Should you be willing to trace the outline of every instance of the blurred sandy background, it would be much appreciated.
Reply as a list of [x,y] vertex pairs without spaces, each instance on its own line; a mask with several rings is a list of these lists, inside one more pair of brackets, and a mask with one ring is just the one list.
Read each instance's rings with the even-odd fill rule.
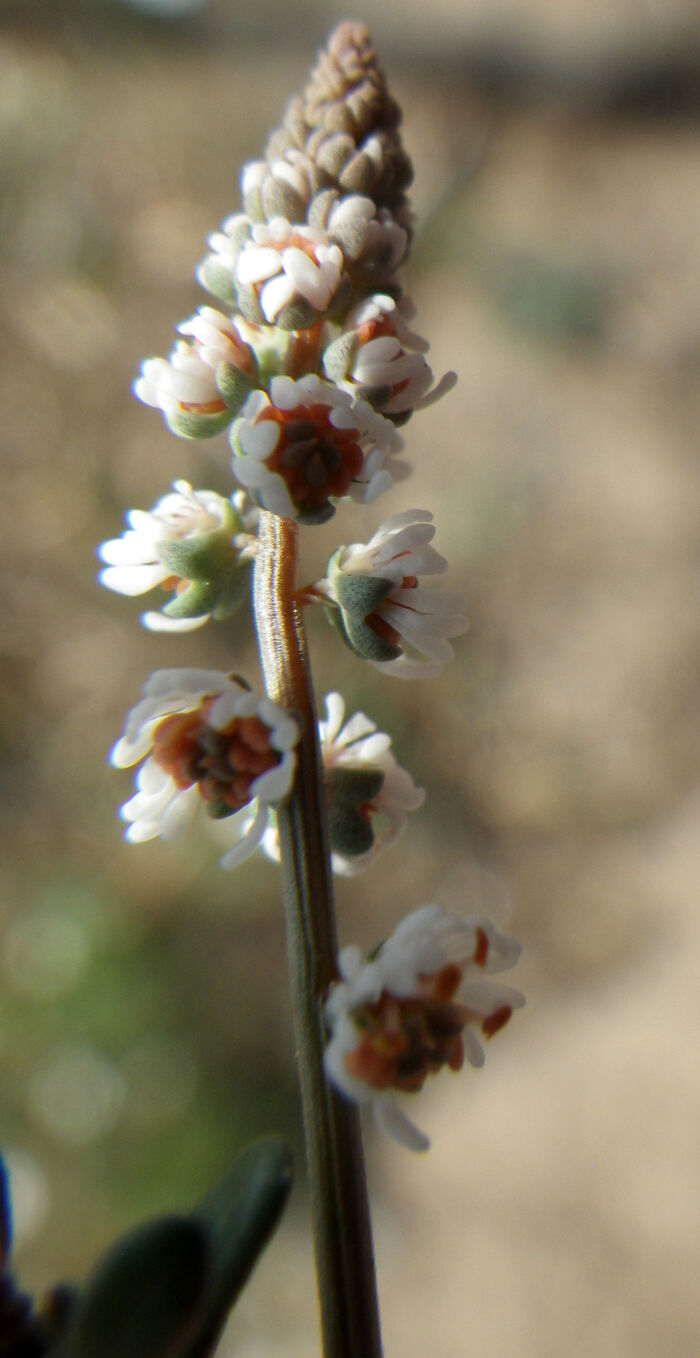
[[[467,593],[472,626],[442,681],[392,687],[339,651],[312,619],[319,692],[337,686],[393,733],[397,753],[430,794],[398,852],[339,894],[341,936],[371,944],[405,911],[431,898],[455,909],[494,908],[526,946],[517,976],[529,1005],[491,1049],[485,1072],[437,1081],[416,1110],[435,1147],[420,1160],[367,1134],[387,1356],[645,1358],[694,1352],[698,1325],[700,1142],[698,839],[698,428],[700,417],[700,11],[694,0],[366,0],[363,11],[404,112],[420,228],[409,278],[436,372],[458,367],[460,387],[405,431],[415,474],[386,504],[308,534],[310,575],[337,541],[357,540],[397,508],[433,507],[453,586]],[[228,491],[226,437],[197,447],[174,439],[128,392],[141,357],[169,351],[174,325],[204,300],[191,278],[207,233],[239,205],[237,182],[345,5],[132,2],[121,0],[5,0],[0,6],[0,122],[2,505],[3,871],[0,904],[0,1125],[14,1177],[18,1270],[27,1287],[80,1276],[119,1228],[201,1193],[249,1135],[275,1127],[300,1140],[276,872],[266,861],[225,876],[216,869],[216,845],[197,833],[181,848],[123,846],[115,813],[131,784],[104,761],[147,672],[193,661],[256,673],[250,631],[159,639],[138,628],[139,606],[96,587],[94,544],[121,531],[126,508],[151,505],[177,476]],[[221,1358],[297,1358],[318,1351],[301,1172],[290,1212],[235,1316]]]

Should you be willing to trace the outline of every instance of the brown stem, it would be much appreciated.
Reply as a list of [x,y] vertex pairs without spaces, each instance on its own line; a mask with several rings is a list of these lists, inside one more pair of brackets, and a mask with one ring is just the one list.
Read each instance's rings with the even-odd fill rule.
[[302,613],[294,599],[298,530],[293,522],[262,511],[255,571],[255,614],[262,668],[269,696],[298,714],[303,732],[298,746],[298,767],[292,794],[278,813],[293,1010],[303,1110],[325,1358],[382,1358],[372,1240],[358,1109],[334,1092],[322,1069],[325,1040],[322,1000],[336,972],[337,940],[319,743]]

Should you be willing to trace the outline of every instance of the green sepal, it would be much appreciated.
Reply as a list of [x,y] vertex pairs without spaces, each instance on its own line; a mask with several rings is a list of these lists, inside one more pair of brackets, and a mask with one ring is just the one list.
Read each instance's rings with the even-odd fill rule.
[[251,284],[237,284],[237,305],[244,319],[253,325],[267,326],[271,323],[267,320],[260,306],[257,293]]
[[235,533],[242,530],[243,524],[233,505],[226,501],[225,519],[221,527],[187,538],[170,541],[166,540],[156,544],[159,558],[175,576],[190,582],[187,588],[176,594],[162,610],[165,615],[175,618],[191,618],[211,613],[218,620],[231,616],[249,595],[252,570],[252,561],[242,559],[232,540]]
[[346,547],[342,546],[331,557],[327,565],[326,576],[333,589],[336,607],[326,611],[329,618],[340,631],[349,647],[364,659],[380,664],[397,658],[401,653],[401,649],[379,635],[368,625],[367,620],[394,589],[394,581],[382,577],[341,571],[338,562]]
[[305,298],[298,296],[289,302],[279,311],[274,322],[277,327],[286,331],[296,331],[308,329],[319,320],[319,313]]
[[377,767],[347,767],[337,766],[326,771],[324,778],[328,812],[329,835],[332,850],[346,857],[353,858],[365,853],[373,847],[375,836],[368,816],[362,809],[375,799],[385,782],[385,773]]
[[325,376],[331,381],[337,383],[345,380],[357,350],[359,341],[356,334],[351,331],[341,335],[329,344],[323,353],[322,365]]
[[233,309],[237,303],[237,291],[232,276],[231,270],[220,263],[214,255],[205,259],[199,267],[198,272],[198,278],[203,287],[228,306]]
[[249,394],[258,384],[258,372],[256,363],[253,371],[249,374],[232,364],[222,360],[216,369],[215,378],[217,388],[220,394],[225,401],[231,415],[236,415],[243,405]]
[[232,412],[227,406],[222,412],[206,414],[199,414],[193,411],[184,411],[179,406],[175,412],[165,414],[166,422],[171,431],[180,437],[192,439],[201,439],[213,437],[228,427],[233,417]]

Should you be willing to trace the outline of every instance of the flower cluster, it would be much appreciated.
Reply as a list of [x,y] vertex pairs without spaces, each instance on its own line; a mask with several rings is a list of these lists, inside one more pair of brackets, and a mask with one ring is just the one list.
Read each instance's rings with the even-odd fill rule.
[[[251,581],[272,515],[307,527],[331,521],[340,506],[371,505],[402,475],[400,426],[455,385],[452,371],[436,382],[425,356],[429,345],[411,328],[415,311],[397,276],[410,248],[412,224],[406,191],[413,174],[399,134],[400,117],[363,24],[343,23],[332,36],[301,95],[293,99],[261,158],[242,170],[240,207],[210,238],[196,277],[214,300],[179,325],[171,355],[146,359],[133,389],[143,403],[161,412],[169,429],[185,440],[227,435],[229,448],[216,473],[220,489],[196,489],[181,479],[148,510],[130,510],[125,533],[102,544],[101,584],[128,597],[163,590],[166,602],[141,617],[152,632],[188,632],[229,618],[251,598]],[[197,668],[160,670],[150,677],[111,756],[117,768],[137,766],[136,791],[121,808],[130,842],[179,838],[200,808],[231,831],[222,866],[234,867],[261,845],[272,859],[281,857],[277,815],[293,789],[299,740],[316,740],[321,758],[333,871],[348,877],[366,869],[398,838],[426,795],[394,757],[389,736],[361,711],[346,719],[342,696],[330,693],[317,732],[302,730],[301,720],[230,674]],[[400,1111],[392,1095],[420,1089],[429,1073],[483,1061],[482,1041],[503,1025],[522,997],[483,978],[512,964],[519,949],[484,922],[451,920],[436,906],[413,913],[365,962],[358,948],[345,949],[326,1005],[328,1074],[342,1094],[373,1105],[383,1125],[416,1149],[426,1142]],[[348,648],[385,675],[409,680],[436,676],[455,655],[450,641],[468,628],[461,595],[422,584],[448,567],[432,544],[436,529],[428,509],[411,509],[393,514],[366,541],[337,546],[320,578],[290,594],[289,606],[319,604]]]
[[477,1068],[485,1063],[481,1038],[490,1038],[506,1024],[514,1009],[525,1003],[520,992],[485,979],[487,975],[510,968],[521,954],[519,944],[499,934],[491,924],[470,917],[461,919],[448,916],[439,905],[425,905],[404,918],[394,933],[365,960],[357,946],[344,949],[339,958],[340,979],[332,987],[325,1007],[331,1036],[326,1052],[326,1069],[339,1090],[362,1104],[371,1104],[381,1126],[409,1149],[425,1150],[429,1143],[396,1103],[395,1092],[413,1093],[421,1089],[427,1077],[445,1067],[458,1071],[465,1061]]

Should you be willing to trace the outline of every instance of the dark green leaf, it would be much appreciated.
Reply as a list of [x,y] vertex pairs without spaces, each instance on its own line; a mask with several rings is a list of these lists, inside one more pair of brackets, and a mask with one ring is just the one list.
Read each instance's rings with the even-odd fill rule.
[[168,1217],[144,1225],[119,1240],[99,1264],[88,1284],[57,1353],[57,1358],[183,1358],[201,1320],[207,1287],[209,1255],[205,1229],[190,1217]]
[[196,1339],[183,1350],[182,1358],[209,1358],[229,1312],[278,1222],[287,1200],[292,1180],[291,1156],[287,1144],[279,1137],[269,1137],[254,1142],[245,1149],[227,1172],[195,1209],[191,1219],[207,1233],[209,1246],[211,1275],[205,1323],[198,1325]]

